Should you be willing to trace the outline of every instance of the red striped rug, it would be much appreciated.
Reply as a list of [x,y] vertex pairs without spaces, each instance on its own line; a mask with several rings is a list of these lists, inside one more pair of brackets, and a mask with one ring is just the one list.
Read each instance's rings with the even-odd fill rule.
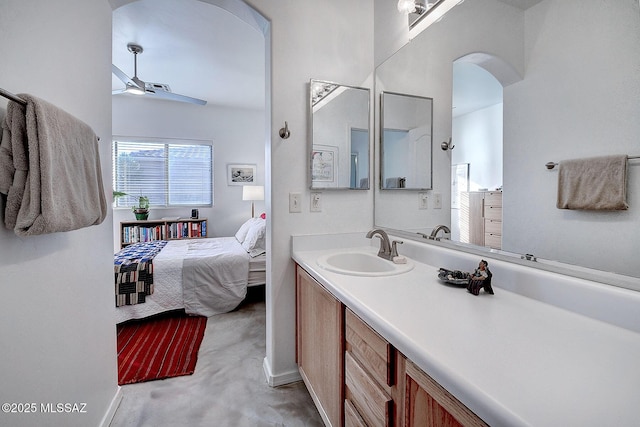
[[157,318],[147,319],[120,324],[117,328],[118,380],[119,385],[162,379],[178,376],[193,374],[197,360],[198,351],[204,335],[207,318],[198,316],[188,316],[183,313],[175,313]]

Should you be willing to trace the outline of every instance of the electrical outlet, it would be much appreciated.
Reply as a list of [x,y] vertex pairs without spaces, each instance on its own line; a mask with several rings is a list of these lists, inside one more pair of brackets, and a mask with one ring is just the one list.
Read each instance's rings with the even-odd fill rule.
[[441,194],[439,193],[434,193],[433,196],[433,208],[436,209],[441,209],[442,207],[442,201]]
[[420,192],[418,193],[419,203],[419,209],[422,210],[423,210],[428,208],[428,197],[426,192]]
[[314,192],[316,193],[311,193],[311,197],[310,199],[311,201],[310,212],[321,212],[322,208],[322,203],[321,193]]
[[300,213],[302,212],[301,201],[301,194],[299,193],[289,193],[289,212],[292,213]]

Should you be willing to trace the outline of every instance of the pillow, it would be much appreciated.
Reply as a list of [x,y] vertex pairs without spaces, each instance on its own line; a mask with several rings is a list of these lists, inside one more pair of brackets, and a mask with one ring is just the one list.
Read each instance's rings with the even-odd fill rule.
[[236,233],[235,236],[239,243],[243,243],[251,226],[255,223],[255,220],[260,218],[251,218],[241,225],[241,226]]
[[266,252],[265,247],[266,221],[265,221],[257,217],[258,220],[251,225],[248,231],[245,239],[242,244],[243,248],[248,252],[251,257],[254,257],[262,254]]

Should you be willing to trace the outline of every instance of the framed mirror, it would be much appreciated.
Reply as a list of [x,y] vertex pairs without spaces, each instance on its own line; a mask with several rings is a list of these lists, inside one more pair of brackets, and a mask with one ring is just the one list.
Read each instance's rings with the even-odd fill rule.
[[312,79],[310,83],[310,113],[311,133],[310,156],[310,189],[351,189],[366,190],[370,188],[369,180],[370,176],[370,91],[366,88],[344,85],[332,82]]
[[398,190],[426,190],[432,188],[432,128],[433,98],[389,92],[382,92],[380,117],[381,125],[380,188],[385,190],[389,189]]
[[[603,281],[639,290],[640,264],[633,259],[640,248],[640,160],[629,160],[627,171],[627,197],[630,207],[625,211],[585,211],[556,209],[558,169],[548,170],[544,164],[569,159],[621,154],[637,156],[640,131],[640,89],[637,72],[640,67],[640,4],[636,1],[564,0],[481,0],[459,3],[376,68],[375,96],[387,91],[425,95],[437,100],[433,107],[433,189],[425,193],[429,200],[422,209],[419,193],[375,190],[375,226],[402,231],[424,241],[418,233],[428,233],[440,223],[451,227],[451,242],[456,248],[500,255],[541,268],[561,268],[575,272],[601,270]],[[484,223],[484,233],[501,232],[501,250],[486,245],[480,246],[465,242],[464,196],[482,194],[486,197],[501,195],[501,226],[493,231]],[[452,137],[452,149],[439,147]],[[520,258],[532,253],[537,263]]]

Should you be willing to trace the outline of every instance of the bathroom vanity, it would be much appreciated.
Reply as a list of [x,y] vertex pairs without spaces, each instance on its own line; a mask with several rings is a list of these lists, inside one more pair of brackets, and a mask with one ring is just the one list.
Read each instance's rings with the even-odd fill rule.
[[[297,317],[297,361],[301,374],[327,426],[375,425],[420,426],[485,425],[499,426],[604,425],[635,425],[639,405],[640,361],[640,298],[632,291],[578,279],[489,258],[495,295],[471,295],[463,288],[447,285],[436,279],[439,266],[471,271],[477,264],[476,256],[433,245],[405,241],[400,247],[401,255],[407,255],[412,268],[363,275],[357,272],[335,272],[318,262],[330,255],[361,253],[376,256],[378,242],[364,239],[362,235],[294,236],[292,256],[296,265]],[[540,293],[540,300],[523,294],[513,282],[526,286],[529,293]],[[538,283],[539,279],[557,289],[556,295]],[[583,286],[583,293],[566,294],[574,286]],[[598,299],[604,306],[596,309]],[[561,301],[574,299],[564,306]]]

